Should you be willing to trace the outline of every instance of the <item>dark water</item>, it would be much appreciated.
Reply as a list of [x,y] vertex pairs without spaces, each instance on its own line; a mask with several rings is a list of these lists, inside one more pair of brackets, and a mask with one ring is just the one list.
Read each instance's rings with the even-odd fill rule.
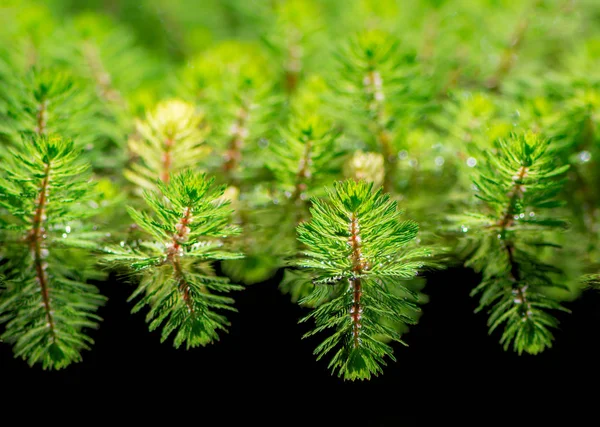
[[[312,425],[328,416],[345,424],[363,418],[361,425],[410,425],[481,409],[472,402],[484,400],[487,414],[517,410],[528,410],[533,414],[540,409],[531,405],[532,398],[542,396],[546,401],[543,411],[556,410],[572,393],[589,393],[594,397],[600,363],[599,331],[600,327],[600,293],[589,292],[569,306],[574,314],[560,314],[561,325],[553,348],[538,356],[521,356],[501,350],[497,335],[488,337],[484,314],[473,314],[476,302],[467,295],[478,277],[466,269],[452,269],[432,274],[425,289],[430,298],[420,322],[404,337],[410,347],[396,346],[397,362],[390,362],[383,376],[361,383],[344,382],[329,375],[325,361],[316,362],[311,352],[318,341],[299,339],[309,326],[296,324],[304,310],[292,304],[276,289],[280,275],[269,282],[251,286],[236,295],[238,313],[231,315],[231,330],[214,345],[189,351],[173,349],[170,343],[159,344],[159,332],[148,333],[142,314],[129,314],[131,305],[125,301],[133,287],[117,280],[101,284],[101,291],[111,299],[101,312],[104,321],[100,329],[92,333],[96,343],[92,350],[84,353],[84,361],[59,372],[45,372],[14,359],[8,345],[0,346],[0,375],[3,393],[19,395],[24,392],[28,399],[45,392],[65,397],[95,395],[104,409],[114,404],[134,405],[135,399],[144,399],[146,410],[166,398],[185,401],[200,408],[217,401],[230,402],[231,412],[221,416],[257,416],[266,421],[284,414],[283,425],[293,422]],[[250,414],[235,410],[237,402],[260,402]],[[459,402],[452,413],[442,412],[446,402]]]

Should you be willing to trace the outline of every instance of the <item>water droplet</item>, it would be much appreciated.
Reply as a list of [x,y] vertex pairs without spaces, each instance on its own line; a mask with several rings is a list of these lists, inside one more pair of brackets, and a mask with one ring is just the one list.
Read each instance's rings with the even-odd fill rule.
[[519,218],[519,215],[514,215],[513,219],[514,218],[516,220],[520,219]]
[[125,245],[125,241],[121,241],[120,244],[121,247],[124,247]]
[[534,217],[535,215],[535,214],[533,211],[529,213],[529,215],[530,217]]
[[65,229],[66,233],[70,233],[71,232],[71,228],[70,226],[66,226]]
[[591,154],[589,151],[581,151],[578,155],[579,160],[583,163],[585,163],[591,160],[592,155]]
[[440,167],[444,165],[445,159],[441,156],[437,156],[434,160],[436,166]]
[[468,231],[468,227],[467,227],[463,225],[461,227],[461,231],[465,233]]
[[469,157],[466,162],[469,167],[473,167],[476,166],[477,162],[477,160],[475,158],[471,157]]
[[403,150],[398,153],[398,155],[399,159],[403,160],[407,158],[408,156],[408,152],[405,150]]
[[65,234],[64,232],[62,235],[62,238],[66,238],[67,236],[66,232]]
[[520,218],[524,218],[525,217],[525,213],[520,213],[519,216]]

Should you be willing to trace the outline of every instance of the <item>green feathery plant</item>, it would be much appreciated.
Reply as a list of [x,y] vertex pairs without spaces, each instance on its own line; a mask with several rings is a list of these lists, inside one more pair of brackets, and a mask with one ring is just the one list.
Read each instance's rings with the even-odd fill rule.
[[476,247],[466,263],[483,274],[482,283],[473,290],[473,295],[481,294],[479,310],[488,309],[490,333],[503,327],[501,342],[506,350],[511,346],[518,353],[536,354],[551,346],[553,338],[551,330],[558,325],[558,320],[553,316],[552,311],[568,311],[548,292],[555,288],[560,288],[560,270],[542,259],[542,252],[556,250],[557,246],[552,240],[552,230],[563,229],[566,225],[565,221],[543,213],[562,204],[556,197],[560,193],[564,180],[560,178],[570,166],[556,166],[548,141],[534,133],[512,134],[509,139],[497,141],[495,152],[487,152],[486,161],[474,182],[477,189],[476,197],[483,203],[480,211],[460,218],[461,230],[466,239],[475,241]]
[[400,50],[398,41],[390,34],[383,31],[371,30],[361,32],[348,43],[337,55],[339,63],[339,78],[331,83],[332,89],[344,106],[344,123],[355,136],[362,139],[368,149],[382,154],[384,158],[385,171],[384,188],[391,192],[395,179],[399,137],[398,130],[400,118],[406,114],[406,106],[402,103],[406,88],[405,80],[410,66],[405,54]]
[[[14,143],[19,143],[22,134],[29,134],[46,135],[54,133],[74,137],[83,136],[82,141],[78,139],[77,143],[82,149],[90,137],[85,135],[85,130],[90,131],[94,125],[93,114],[90,114],[91,100],[78,86],[76,79],[66,71],[48,68],[40,69],[34,68],[19,75],[15,73],[12,80],[7,80],[3,88],[3,95],[4,101],[7,106],[5,119],[6,139]],[[94,130],[87,135],[96,135],[98,130]]]
[[132,161],[123,175],[140,189],[154,190],[158,180],[168,183],[170,176],[196,166],[206,155],[207,151],[203,145],[205,136],[202,127],[202,115],[198,113],[193,105],[177,99],[171,99],[160,103],[151,111],[146,114],[145,120],[137,120],[136,125],[137,133],[129,139],[129,145]]
[[340,134],[333,126],[321,117],[307,114],[301,117],[294,117],[292,123],[280,130],[281,139],[270,145],[271,151],[267,166],[272,171],[277,186],[282,192],[282,205],[286,200],[288,205],[295,208],[296,220],[302,220],[308,199],[321,194],[324,186],[336,172],[335,168],[341,166],[336,161],[342,153],[336,148],[336,141]]
[[269,139],[277,128],[278,116],[275,106],[279,104],[282,97],[274,94],[271,66],[257,44],[226,40],[192,61],[183,74],[183,97],[193,97],[211,125],[207,137],[207,145],[211,151],[200,164],[220,182],[228,185],[236,208],[235,221],[241,226],[243,233],[235,239],[235,248],[245,254],[244,259],[222,262],[223,271],[234,280],[248,284],[264,281],[274,273],[279,265],[278,251],[273,246],[276,242],[265,235],[265,226],[271,223],[270,200],[263,184],[269,178],[265,165]]
[[[366,378],[380,372],[393,342],[419,317],[415,304],[426,278],[413,275],[424,248],[454,246],[454,259],[482,273],[480,309],[490,309],[490,330],[504,329],[501,343],[522,353],[537,353],[550,345],[557,320],[552,313],[600,282],[600,144],[599,1],[415,0],[408,9],[396,0],[292,0],[263,2],[204,0],[200,8],[191,0],[119,0],[119,7],[108,7],[105,1],[3,0],[0,12],[0,267],[4,278],[0,306],[1,334],[28,362],[56,368],[80,359],[80,351],[92,344],[85,334],[96,323],[95,308],[104,301],[87,281],[103,277],[95,267],[97,244],[108,248],[114,268],[132,267],[139,282],[136,309],[148,306],[150,327],[163,329],[163,338],[175,336],[175,345],[197,346],[214,340],[226,324],[225,311],[232,306],[226,292],[239,288],[228,283],[262,283],[284,268],[280,289],[313,313],[318,329],[334,332],[317,354],[334,353],[332,367],[346,379]],[[364,338],[354,349],[353,290],[360,287]],[[362,264],[353,261],[352,213],[359,213]],[[43,215],[35,219],[47,164],[41,153],[52,159]],[[422,227],[417,238],[414,224],[395,221],[394,200]],[[50,315],[59,328],[49,339],[41,321]],[[217,266],[228,279],[216,277],[213,262],[223,259]],[[452,218],[453,233],[438,234]],[[208,173],[221,187],[213,187],[200,173]],[[327,194],[332,181],[348,179]],[[527,128],[539,135],[510,133]],[[393,285],[395,274],[402,275],[401,285]],[[86,163],[90,172],[74,174]],[[90,176],[96,184],[84,189]],[[151,213],[142,213],[145,199]],[[124,213],[128,204],[133,222]]]
[[[307,337],[333,328],[330,335],[314,350],[319,359],[331,352],[334,353],[329,365],[338,375],[350,380],[367,379],[382,372],[386,356],[394,360],[389,340],[402,342],[400,334],[387,322],[415,323],[414,319],[403,310],[418,310],[415,299],[416,295],[403,286],[402,280],[413,278],[423,266],[430,253],[428,248],[415,245],[419,225],[409,220],[401,220],[396,204],[381,189],[373,190],[373,184],[362,181],[336,182],[333,191],[328,191],[328,201],[314,199],[311,209],[311,221],[298,225],[298,240],[306,246],[304,258],[297,262],[299,266],[308,269],[315,285],[314,291],[307,297],[316,307],[303,321],[314,319],[316,327]],[[400,289],[404,295],[400,296],[393,289]]]
[[281,71],[284,89],[289,96],[293,95],[301,84],[305,73],[305,69],[323,65],[322,60],[318,64],[306,64],[308,58],[316,59],[317,55],[309,55],[319,48],[317,42],[319,33],[323,26],[321,8],[326,7],[313,0],[293,0],[274,4],[271,21],[272,25],[268,27],[268,32],[261,37],[265,46],[271,51]]
[[49,135],[56,134],[73,139],[77,147],[90,153],[89,158],[95,171],[113,171],[121,166],[124,155],[119,149],[119,143],[125,134],[117,120],[97,102],[94,94],[89,91],[89,83],[75,73],[73,69],[56,60],[51,60],[44,57],[29,65],[22,64],[22,59],[0,51],[0,62],[4,61],[7,68],[4,75],[0,77],[0,121],[0,140],[8,144],[19,143],[22,135]]
[[140,283],[130,300],[140,297],[132,312],[140,311],[144,306],[150,306],[146,319],[152,331],[162,326],[161,342],[174,333],[174,346],[179,347],[183,344],[188,348],[206,345],[218,339],[218,331],[226,331],[229,323],[222,311],[233,310],[233,300],[225,294],[241,288],[229,283],[229,279],[215,276],[211,267],[211,261],[238,258],[242,256],[223,248],[225,238],[239,234],[239,229],[231,224],[231,211],[228,206],[229,202],[222,198],[224,186],[213,186],[213,181],[205,176],[187,171],[170,177],[167,182],[157,181],[158,190],[144,193],[145,202],[153,210],[153,215],[130,208],[130,216],[153,240],[139,242],[138,247],[114,246],[106,247],[108,262],[126,265],[140,273]]
[[6,326],[0,338],[13,345],[15,356],[25,359],[30,365],[40,363],[44,369],[60,369],[81,360],[81,351],[90,348],[94,341],[85,333],[87,329],[96,328],[100,319],[95,313],[105,300],[96,287],[85,282],[93,273],[93,260],[88,256],[103,236],[91,226],[89,218],[94,212],[90,199],[94,192],[89,180],[89,165],[81,161],[73,142],[56,137],[35,136],[26,139],[17,147],[9,149],[9,155],[3,162],[0,183],[0,239],[3,243],[0,249],[0,270],[5,277],[0,293],[0,322]]
[[577,232],[577,236],[569,239],[566,243],[571,245],[578,259],[585,261],[583,269],[587,273],[600,271],[600,188],[596,185],[600,180],[600,170],[598,163],[600,156],[600,90],[592,88],[583,88],[571,93],[552,117],[549,133],[552,137],[554,149],[560,162],[571,165],[568,181],[562,193],[572,212],[571,223],[574,231],[570,234]]
[[[340,168],[339,161],[342,153],[337,149],[336,144],[339,134],[330,123],[318,116],[307,114],[300,117],[296,116],[290,125],[281,130],[281,141],[271,144],[272,155],[267,166],[273,173],[280,191],[277,195],[281,209],[281,218],[275,225],[278,235],[289,236],[288,229],[294,230],[297,225],[308,218],[308,210],[310,206],[310,198],[324,195],[325,186]],[[283,293],[290,294],[293,302],[306,295],[312,287],[310,280],[303,272],[296,269],[286,269],[280,288]],[[295,242],[288,239],[287,251],[293,253],[296,248]]]

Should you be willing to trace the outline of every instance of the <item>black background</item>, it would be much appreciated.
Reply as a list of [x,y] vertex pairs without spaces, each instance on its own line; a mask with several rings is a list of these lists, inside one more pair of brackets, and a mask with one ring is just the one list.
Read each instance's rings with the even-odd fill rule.
[[[367,382],[347,382],[330,375],[326,361],[316,362],[312,352],[319,339],[300,339],[310,326],[296,322],[305,312],[277,290],[280,273],[269,282],[250,286],[236,295],[237,312],[229,316],[233,327],[216,344],[187,351],[174,349],[170,343],[159,344],[159,332],[148,332],[143,314],[130,314],[131,304],[126,302],[133,286],[112,276],[110,281],[100,284],[101,291],[111,299],[100,313],[105,320],[92,335],[96,342],[92,350],[85,352],[83,362],[57,372],[45,371],[38,367],[29,368],[23,360],[13,358],[10,345],[0,345],[0,387],[7,397],[13,390],[18,399],[55,394],[64,398],[98,396],[95,401],[100,408],[109,409],[118,403],[134,406],[136,401],[144,402],[145,411],[166,398],[191,402],[204,411],[220,401],[232,408],[219,417],[259,416],[264,420],[283,420],[279,425],[316,424],[323,417],[333,417],[344,425],[361,417],[365,420],[361,425],[412,425],[449,416],[436,410],[437,404],[457,401],[456,412],[481,410],[471,400],[484,401],[490,412],[541,411],[532,404],[534,396],[543,398],[545,412],[564,409],[568,412],[581,412],[581,408],[565,407],[565,400],[576,394],[598,395],[600,352],[598,330],[600,326],[600,292],[587,290],[578,300],[567,304],[573,314],[558,314],[562,328],[555,333],[555,346],[540,355],[530,356],[505,352],[498,343],[499,335],[487,336],[486,314],[474,314],[476,302],[468,293],[477,283],[478,276],[468,270],[455,268],[430,274],[425,291],[430,297],[420,321],[404,338],[409,346],[395,345],[396,362],[389,362],[382,375]],[[236,403],[259,401],[252,413],[237,412]],[[221,425],[218,421],[202,425]]]

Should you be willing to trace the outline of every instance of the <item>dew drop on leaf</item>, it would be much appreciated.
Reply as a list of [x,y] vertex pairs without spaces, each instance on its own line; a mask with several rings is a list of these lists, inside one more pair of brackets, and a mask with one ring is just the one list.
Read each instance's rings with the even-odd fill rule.
[[591,160],[591,153],[588,151],[582,151],[578,154],[578,158],[582,163],[586,163]]

